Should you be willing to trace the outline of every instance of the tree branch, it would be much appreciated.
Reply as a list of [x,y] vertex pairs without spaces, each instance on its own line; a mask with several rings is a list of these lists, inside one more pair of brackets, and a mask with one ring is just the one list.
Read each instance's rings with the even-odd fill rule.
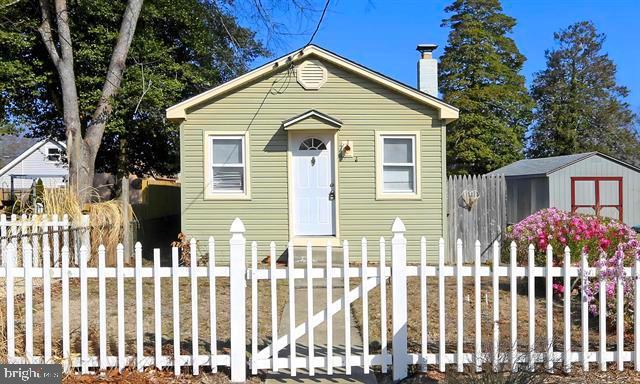
[[50,5],[48,0],[40,0],[40,5],[42,16],[42,22],[38,29],[41,36],[44,44],[55,66],[57,67],[60,61],[60,57],[53,41],[52,32],[52,27],[51,23],[52,21],[50,13]]
[[92,116],[92,120],[87,129],[85,140],[87,144],[97,152],[99,146],[104,132],[106,122],[112,110],[112,104],[111,99],[119,90],[129,49],[133,39],[137,23],[142,6],[144,0],[129,0],[124,13],[117,41],[113,51],[103,87],[101,97],[95,110]]

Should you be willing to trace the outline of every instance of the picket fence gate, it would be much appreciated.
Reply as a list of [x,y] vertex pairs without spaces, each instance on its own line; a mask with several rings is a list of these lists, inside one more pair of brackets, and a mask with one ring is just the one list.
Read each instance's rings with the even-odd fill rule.
[[[408,365],[415,364],[425,371],[428,365],[436,365],[441,372],[451,363],[460,372],[469,364],[478,372],[487,364],[498,370],[505,364],[512,369],[531,369],[538,363],[552,371],[558,362],[566,372],[577,362],[586,370],[593,361],[606,371],[608,362],[616,362],[618,370],[624,370],[624,362],[633,362],[635,370],[640,370],[640,318],[634,314],[634,351],[624,351],[623,282],[617,281],[617,351],[607,350],[605,281],[600,282],[599,350],[590,350],[588,304],[583,298],[580,305],[581,345],[578,351],[572,350],[570,289],[564,290],[564,341],[562,351],[553,350],[553,278],[561,278],[565,286],[570,286],[571,278],[598,276],[598,267],[588,267],[584,254],[579,266],[571,265],[569,248],[564,249],[564,266],[558,267],[552,265],[552,247],[547,247],[546,266],[534,266],[534,246],[528,246],[528,266],[517,266],[515,242],[510,245],[508,265],[501,265],[499,244],[493,243],[492,266],[482,265],[480,241],[474,243],[475,257],[473,265],[463,265],[462,241],[456,243],[456,261],[454,265],[445,265],[445,241],[438,240],[438,265],[427,265],[426,238],[420,240],[420,265],[407,265],[407,244],[404,225],[398,217],[392,225],[391,266],[387,266],[387,246],[384,238],[379,238],[378,265],[369,265],[367,239],[361,239],[361,265],[350,266],[349,242],[343,242],[343,263],[339,268],[332,265],[332,245],[326,244],[327,266],[313,267],[311,245],[306,248],[306,267],[297,269],[292,262],[285,268],[276,268],[276,245],[272,242],[269,247],[270,260],[268,268],[258,268],[258,247],[256,242],[250,243],[250,262],[247,267],[247,247],[244,224],[237,218],[231,226],[229,266],[215,266],[215,239],[208,241],[209,262],[207,266],[198,266],[195,240],[190,243],[190,266],[180,266],[178,248],[172,248],[172,266],[161,267],[159,250],[154,250],[153,267],[142,267],[142,247],[138,242],[135,247],[135,267],[124,266],[123,246],[117,246],[117,267],[105,267],[105,247],[98,248],[98,267],[87,267],[88,249],[81,247],[79,267],[69,267],[69,248],[62,247],[61,266],[51,266],[49,243],[44,242],[42,267],[31,266],[31,244],[23,243],[24,266],[15,266],[16,249],[12,243],[6,245],[7,262],[0,272],[6,287],[6,334],[9,363],[38,363],[54,361],[52,350],[51,279],[61,279],[62,301],[62,324],[62,361],[65,371],[77,368],[85,374],[113,367],[123,370],[127,367],[172,367],[177,376],[186,365],[195,376],[203,365],[215,372],[218,366],[230,366],[232,382],[245,382],[248,367],[254,375],[261,369],[274,371],[287,370],[292,377],[301,369],[313,375],[318,368],[330,374],[340,366],[349,374],[352,366],[361,366],[367,374],[372,366],[380,366],[384,373],[391,367],[394,381],[407,377]],[[198,278],[209,279],[210,345],[217,346],[215,279],[219,277],[229,277],[230,291],[230,319],[230,350],[220,355],[212,346],[207,354],[199,353]],[[535,277],[545,278],[546,304],[546,348],[536,350],[536,322],[528,322],[528,349],[518,348],[517,278],[526,278],[528,285],[528,318],[535,318]],[[336,355],[331,344],[331,319],[339,310],[347,310],[358,297],[363,298],[363,351],[359,354],[353,350],[350,342],[351,316],[345,316],[345,351]],[[296,326],[294,292],[296,279],[305,279],[311,301],[314,279],[325,279],[327,283],[326,307],[318,312],[308,309],[305,323]],[[420,353],[409,353],[407,346],[407,277],[418,277],[420,282]],[[270,284],[271,346],[258,350],[258,280],[268,280]],[[99,288],[99,356],[89,356],[87,279],[97,279]],[[180,278],[189,278],[191,295],[191,355],[182,355],[180,345]],[[34,278],[43,278],[44,356],[33,356],[33,282]],[[106,295],[106,279],[115,279],[117,287],[117,356],[107,356]],[[379,354],[372,354],[369,349],[368,292],[377,287],[381,292],[381,349]],[[161,278],[171,278],[173,355],[163,355],[161,300]],[[154,337],[153,353],[145,354],[143,342],[143,279],[153,279]],[[124,279],[135,279],[135,355],[126,355]],[[483,349],[481,329],[481,282],[483,277],[492,279],[492,347]],[[444,289],[446,277],[456,278],[456,349],[452,352],[446,351],[447,311]],[[71,351],[69,321],[70,279],[78,279],[80,288],[80,351]],[[464,277],[474,280],[474,348],[464,348],[463,283]],[[288,335],[278,335],[276,282],[281,279],[288,281],[290,329]],[[296,341],[306,334],[310,346],[314,345],[314,328],[327,320],[327,356],[315,356],[311,347],[307,356],[297,354]],[[24,352],[16,357],[15,281],[24,279]],[[427,300],[438,300],[438,347],[429,349],[427,314]],[[509,319],[501,319],[499,309],[500,277],[509,278]],[[510,322],[507,362],[501,358],[499,324],[503,320]],[[640,260],[632,268],[625,268],[626,275],[634,277],[635,306],[640,309]],[[384,282],[391,278],[392,318],[391,352],[387,338],[387,286]],[[246,357],[246,312],[251,311],[251,358]],[[342,279],[345,294],[336,300],[331,296],[333,279]],[[427,290],[427,278],[437,278],[438,297],[433,299]],[[245,302],[247,281],[252,292],[250,305]],[[350,290],[350,279],[360,279],[362,285]],[[290,357],[280,357],[278,352],[289,345]]]

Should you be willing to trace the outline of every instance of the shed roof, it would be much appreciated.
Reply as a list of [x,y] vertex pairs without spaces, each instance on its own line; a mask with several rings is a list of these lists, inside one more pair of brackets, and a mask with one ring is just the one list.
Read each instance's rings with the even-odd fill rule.
[[0,135],[0,169],[4,168],[8,164],[42,140],[43,139],[30,138],[14,135]]
[[541,158],[520,160],[491,172],[488,174],[493,175],[501,174],[505,176],[546,176],[568,166],[593,156],[599,156],[607,159],[634,170],[640,172],[639,168],[607,155],[597,152],[588,152],[584,153],[560,156]]

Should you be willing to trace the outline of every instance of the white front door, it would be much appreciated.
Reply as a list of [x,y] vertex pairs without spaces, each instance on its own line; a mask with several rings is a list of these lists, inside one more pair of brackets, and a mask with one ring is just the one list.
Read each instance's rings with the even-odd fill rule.
[[335,214],[335,193],[333,143],[333,133],[316,133],[303,132],[299,133],[291,133],[292,170],[293,184],[292,192],[293,206],[294,236],[330,236],[335,235],[334,212]]

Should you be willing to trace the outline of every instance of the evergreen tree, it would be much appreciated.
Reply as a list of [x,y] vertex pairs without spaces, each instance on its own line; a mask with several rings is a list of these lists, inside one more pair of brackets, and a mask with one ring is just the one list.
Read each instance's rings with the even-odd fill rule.
[[472,174],[485,173],[522,158],[525,132],[531,121],[532,100],[525,85],[525,78],[520,73],[526,59],[519,51],[513,39],[508,36],[516,24],[515,19],[504,14],[499,0],[457,0],[444,10],[452,14],[450,18],[443,20],[443,25],[451,28],[444,54],[441,58],[440,87],[444,100],[460,109],[460,119],[447,126],[447,159],[449,172],[453,174]]
[[632,162],[637,162],[640,145],[639,138],[635,127],[637,120],[628,103],[623,100],[629,93],[627,88],[616,83],[616,67],[613,61],[602,51],[605,35],[598,32],[593,23],[583,20],[553,35],[559,47],[546,52],[547,68],[537,73],[532,86],[532,95],[537,104],[535,112],[528,153],[532,157],[540,157],[561,155],[591,151],[599,151]]

